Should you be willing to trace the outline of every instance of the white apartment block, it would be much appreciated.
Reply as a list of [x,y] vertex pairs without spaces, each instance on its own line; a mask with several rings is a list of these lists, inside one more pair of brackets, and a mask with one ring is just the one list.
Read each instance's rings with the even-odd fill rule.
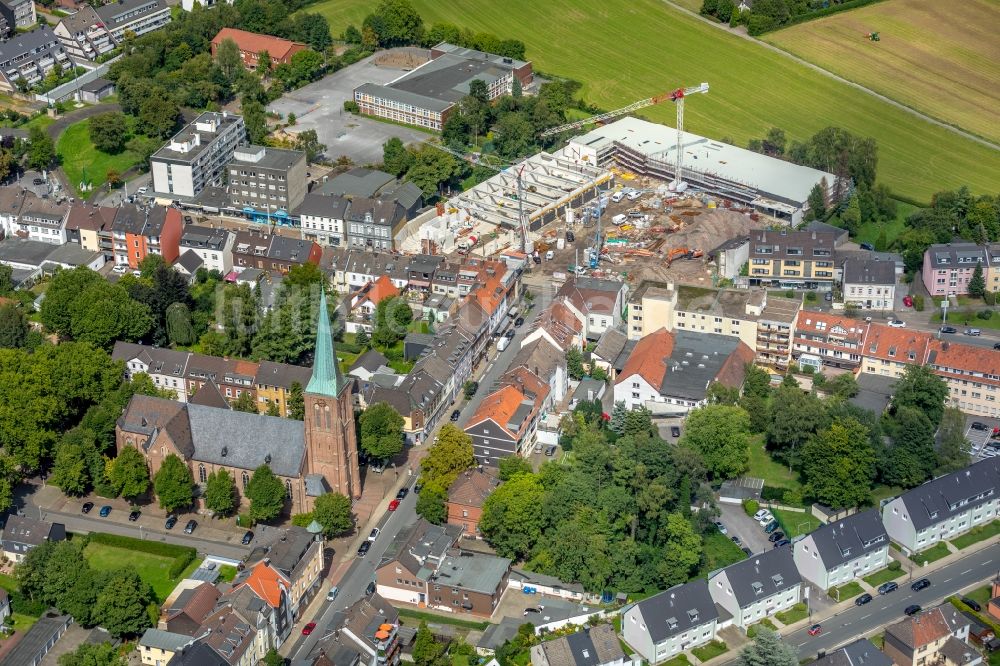
[[200,194],[205,187],[222,185],[226,167],[238,146],[246,141],[246,128],[242,117],[224,112],[205,112],[176,135],[150,159],[154,193],[162,198],[191,198]]

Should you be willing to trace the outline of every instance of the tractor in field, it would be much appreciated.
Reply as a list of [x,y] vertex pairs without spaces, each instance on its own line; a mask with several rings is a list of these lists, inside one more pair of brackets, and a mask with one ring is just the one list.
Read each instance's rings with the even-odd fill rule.
[[880,37],[878,32],[868,32],[865,36],[869,41],[876,42],[880,42]]

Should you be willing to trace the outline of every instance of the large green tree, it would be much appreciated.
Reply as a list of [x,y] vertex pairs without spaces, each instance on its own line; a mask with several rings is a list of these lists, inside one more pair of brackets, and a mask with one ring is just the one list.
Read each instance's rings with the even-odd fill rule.
[[237,507],[236,482],[226,469],[221,469],[207,476],[204,496],[206,508],[221,516],[228,516]]
[[944,380],[933,373],[930,367],[923,365],[908,365],[903,376],[895,385],[893,394],[892,407],[894,414],[902,407],[912,407],[924,414],[935,427],[940,424],[948,394],[948,389]]
[[957,471],[966,467],[970,464],[970,445],[965,436],[965,415],[958,409],[949,407],[944,410],[937,437],[937,465],[936,474],[945,474]]
[[125,568],[117,571],[111,576],[103,590],[97,596],[93,612],[94,619],[113,636],[117,637],[138,635],[152,624],[148,608],[150,604],[155,602],[155,597],[149,584],[142,580],[133,568]]
[[129,136],[128,127],[125,116],[120,112],[109,112],[93,116],[88,122],[88,132],[91,141],[98,150],[110,154],[120,153],[124,148]]
[[789,462],[794,462],[798,452],[812,435],[827,424],[827,416],[823,403],[813,394],[804,392],[796,385],[783,383],[772,395],[769,415],[768,444],[775,454]]
[[986,289],[986,285],[982,263],[978,262],[969,281],[967,289],[970,296],[981,298],[984,296]]
[[796,650],[786,642],[782,641],[776,633],[767,629],[760,629],[750,644],[743,648],[737,660],[738,666],[798,666],[799,660]]
[[182,459],[171,453],[162,462],[160,468],[154,476],[154,489],[158,499],[160,507],[170,513],[190,506],[193,500],[194,482],[189,469]]
[[893,417],[892,445],[888,453],[888,459],[882,471],[882,477],[887,483],[905,488],[911,488],[921,484],[930,477],[937,464],[937,458],[934,448],[934,426],[926,414],[915,407],[903,406],[897,409]]
[[479,528],[488,541],[501,556],[517,560],[527,556],[541,536],[544,519],[539,509],[544,495],[544,490],[536,475],[518,475],[499,487],[484,502],[482,515],[479,522]]
[[702,547],[702,538],[695,531],[688,519],[682,513],[672,513],[667,516],[665,528],[666,546],[658,571],[663,587],[668,587],[685,582],[690,579],[701,559]]
[[725,405],[710,405],[693,411],[688,416],[683,434],[679,443],[700,453],[705,462],[707,469],[718,479],[727,479],[737,477],[749,468],[750,418],[742,408]]
[[118,493],[123,497],[131,499],[143,494],[148,490],[150,482],[148,468],[145,457],[134,447],[126,445],[115,459],[110,469],[109,478]]
[[416,501],[415,511],[420,516],[431,523],[440,525],[445,523],[447,519],[447,496],[446,492],[435,485],[428,485],[421,489]]
[[13,303],[0,305],[0,347],[11,348],[19,348],[25,346],[28,337],[29,327],[27,320],[22,310]]
[[802,451],[803,473],[809,495],[824,504],[838,509],[865,506],[871,502],[871,485],[875,477],[877,458],[870,442],[868,430],[855,419],[847,418],[832,423],[829,428],[820,431],[806,444]]
[[360,439],[361,449],[372,459],[382,461],[391,459],[402,451],[404,438],[403,432],[404,420],[392,406],[384,402],[379,402],[369,406],[360,416]]
[[378,46],[385,47],[416,45],[420,43],[424,32],[423,20],[408,0],[382,0],[364,20],[362,25],[363,29],[373,32],[377,39]]
[[350,499],[341,493],[326,493],[315,500],[313,512],[313,517],[323,528],[324,535],[330,538],[347,533],[354,527],[354,521]]
[[396,137],[391,137],[383,146],[383,168],[390,173],[398,177],[406,173],[412,165],[413,161],[413,156],[405,147],[402,141]]
[[436,441],[430,447],[421,464],[423,474],[422,478],[425,484],[432,483],[438,486],[442,490],[446,490],[461,472],[473,466],[475,461],[471,437],[451,423],[447,423],[440,431]]
[[53,139],[43,130],[38,127],[31,127],[29,130],[27,157],[28,165],[32,168],[38,170],[49,169],[56,157],[55,147]]
[[250,518],[255,521],[269,521],[280,515],[286,503],[287,495],[285,486],[268,465],[264,464],[255,469],[244,493],[251,503],[249,511]]

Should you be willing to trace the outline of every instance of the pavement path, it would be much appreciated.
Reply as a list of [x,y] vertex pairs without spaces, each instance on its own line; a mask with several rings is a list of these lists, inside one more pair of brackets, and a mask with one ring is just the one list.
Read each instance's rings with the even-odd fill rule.
[[987,147],[1000,151],[1000,145],[996,144],[915,109],[853,81],[845,78],[778,47],[748,35],[744,30],[731,28],[727,25],[709,19],[670,0],[662,0],[667,4],[674,8],[718,29],[753,42],[769,50],[794,61],[823,75],[867,94],[923,120]]

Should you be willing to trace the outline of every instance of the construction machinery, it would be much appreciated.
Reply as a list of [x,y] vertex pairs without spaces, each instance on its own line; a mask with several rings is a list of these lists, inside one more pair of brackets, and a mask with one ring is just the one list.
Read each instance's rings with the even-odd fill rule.
[[698,86],[677,89],[671,95],[671,99],[676,103],[676,127],[677,133],[675,163],[676,170],[675,179],[671,186],[674,191],[680,193],[686,189],[686,184],[683,180],[683,134],[684,112],[684,101],[687,96],[707,93],[709,89],[709,83],[702,83]]
[[867,39],[868,39],[873,42],[877,42],[880,41],[880,37],[878,32],[870,32],[865,35]]
[[676,260],[682,258],[687,259],[691,259],[703,257],[703,251],[699,249],[690,249],[686,247],[680,247],[669,250],[666,259],[667,268]]

